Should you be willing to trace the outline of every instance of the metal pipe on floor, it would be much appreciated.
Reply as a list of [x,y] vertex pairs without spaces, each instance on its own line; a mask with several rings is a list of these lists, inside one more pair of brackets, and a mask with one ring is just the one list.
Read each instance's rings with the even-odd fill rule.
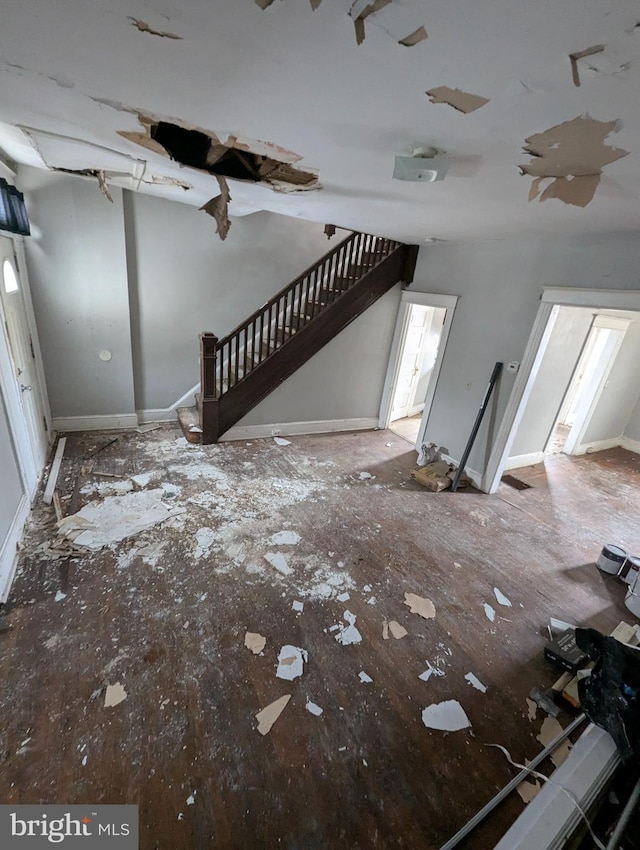
[[606,850],[618,850],[619,845],[629,821],[640,799],[640,778],[634,787],[628,800],[622,812],[619,820],[614,831],[611,836],[606,846]]
[[583,712],[560,734],[543,750],[532,760],[528,767],[523,769],[506,785],[450,839],[443,846],[439,850],[452,850],[485,819],[488,814],[503,800],[525,779],[571,734],[586,720],[586,716]]

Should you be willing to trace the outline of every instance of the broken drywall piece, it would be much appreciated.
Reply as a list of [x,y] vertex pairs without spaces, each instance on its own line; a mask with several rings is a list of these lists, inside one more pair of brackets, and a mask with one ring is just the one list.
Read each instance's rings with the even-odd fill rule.
[[354,0],[348,14],[353,18],[357,44],[360,45],[365,39],[365,21],[367,17],[390,4],[393,0]]
[[427,728],[443,731],[458,731],[470,727],[471,724],[464,710],[458,701],[454,700],[448,700],[443,702],[433,704],[425,708],[422,712],[422,721]]
[[425,619],[433,619],[436,615],[435,605],[430,599],[421,597],[415,594],[404,592],[405,600],[404,604],[408,606],[411,613],[415,613],[418,614]]
[[425,662],[427,665],[427,669],[417,677],[423,681],[428,681],[432,675],[439,677],[443,677],[446,675],[445,671],[437,664],[442,663],[440,657],[436,662],[436,667],[432,666],[430,662]]
[[360,670],[359,677],[360,682],[365,683],[372,683],[373,679],[365,672]]
[[501,606],[512,607],[511,601],[496,587],[494,587],[493,590],[496,600]]
[[290,441],[278,436],[274,436],[273,438],[275,443],[280,446],[282,446],[282,447],[291,445],[291,441]]
[[292,680],[303,675],[304,669],[304,664],[308,659],[308,653],[303,649],[290,645],[286,645],[282,647],[278,656],[278,665],[276,677],[286,680]]
[[344,602],[348,601],[350,599],[350,595],[348,592],[344,592],[340,594],[336,597],[336,601]]
[[297,532],[289,530],[283,530],[272,535],[269,542],[273,545],[295,545],[299,543],[302,537]]
[[424,26],[420,26],[418,29],[398,42],[399,44],[407,47],[411,47],[428,38],[428,34]]
[[232,200],[227,181],[224,176],[216,175],[217,180],[220,188],[220,194],[216,197],[211,199],[200,209],[204,211],[215,219],[217,225],[216,230],[222,241],[226,240],[231,224],[228,213],[229,202]]
[[383,640],[388,640],[389,638],[389,626],[388,621],[384,620],[383,622],[382,633]]
[[494,622],[496,613],[494,608],[488,603],[483,603],[483,606],[486,617],[491,621],[489,622]]
[[254,654],[258,655],[264,650],[266,643],[266,638],[258,633],[254,633],[247,631],[245,634],[244,643],[245,647],[251,651]]
[[391,634],[395,639],[400,639],[406,636],[408,632],[403,626],[396,621],[391,620],[388,624],[388,627]]
[[[557,719],[548,715],[543,721],[540,732],[536,739],[545,747],[549,746],[563,731],[563,728]],[[566,759],[570,753],[571,743],[566,739],[555,749],[551,755],[551,759],[555,767],[559,767]]]
[[358,476],[359,480],[373,480],[376,478],[372,474],[366,471],[361,471]]
[[303,612],[304,608],[304,603],[301,602],[297,600],[294,600],[292,604],[292,609],[298,613],[299,614]]
[[425,93],[429,96],[431,104],[446,104],[463,113],[468,114],[475,111],[488,103],[489,99],[484,97],[446,86],[441,86],[430,89]]
[[195,535],[196,543],[196,547],[194,551],[194,558],[199,559],[203,557],[208,556],[211,548],[215,542],[216,534],[214,530],[208,527],[203,527],[198,529]]
[[540,194],[540,201],[556,198],[568,204],[584,207],[593,199],[604,167],[628,155],[628,151],[605,144],[608,135],[619,130],[619,121],[598,121],[585,114],[527,138],[523,150],[531,156],[530,163],[520,166],[521,173],[534,178],[528,200],[536,199],[542,181],[536,178],[553,178],[553,182]]
[[536,702],[528,697],[526,698],[527,708],[527,714],[529,722],[532,722],[536,719],[538,706]]
[[63,591],[58,590],[55,595],[54,600],[55,602],[59,602],[66,598],[68,594],[61,592]]
[[323,710],[321,707],[309,700],[305,705],[307,711],[315,716],[319,716],[323,714]]
[[172,33],[154,29],[147,23],[141,20],[136,19],[130,16],[129,19],[136,28],[141,32],[162,38],[173,40],[182,40],[181,36]]
[[170,518],[186,512],[185,507],[170,507],[161,500],[165,494],[163,489],[154,489],[131,492],[121,496],[107,496],[101,501],[92,501],[75,514],[66,517],[57,523],[58,533],[62,536],[73,541],[75,545],[95,550],[111,545],[165,521]]
[[486,694],[487,688],[472,672],[468,672],[464,677],[466,681],[476,689]]
[[117,684],[106,686],[104,707],[112,707],[116,706],[122,702],[127,698],[128,694],[123,685],[118,682]]
[[527,804],[535,798],[541,789],[541,784],[537,780],[533,781],[525,780],[516,787],[516,790],[524,803]]
[[359,643],[363,640],[361,634],[355,625],[356,621],[356,615],[346,609],[343,614],[343,618],[348,625],[339,624],[338,631],[334,638],[343,645],[349,645]]
[[257,730],[263,736],[268,734],[288,703],[291,698],[290,693],[283,696],[271,703],[255,715],[258,725]]
[[286,557],[281,553],[277,553],[267,552],[264,556],[265,560],[279,572],[283,575],[290,575],[292,571],[291,567],[289,567]]
[[186,800],[186,804],[189,805],[194,805],[195,803],[195,797],[197,793],[197,791],[193,791]]
[[605,47],[602,43],[591,47],[584,50],[569,54],[569,57],[571,65],[573,82],[575,86],[580,87],[581,85],[578,63],[579,60],[599,53],[604,51]]

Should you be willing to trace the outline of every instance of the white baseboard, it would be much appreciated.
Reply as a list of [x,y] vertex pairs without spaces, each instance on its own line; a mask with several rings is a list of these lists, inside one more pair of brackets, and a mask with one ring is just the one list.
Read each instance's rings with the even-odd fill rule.
[[137,414],[132,413],[130,414],[87,416],[65,417],[54,417],[52,422],[53,428],[57,431],[82,431],[135,428],[139,425]]
[[16,570],[18,559],[17,545],[20,541],[25,523],[30,511],[30,502],[26,495],[23,495],[11,525],[4,540],[0,546],[0,603],[4,604],[8,597]]
[[635,440],[625,436],[621,438],[620,443],[621,447],[631,452],[635,453],[640,454],[640,441]]
[[504,468],[504,471],[515,469],[538,464],[544,462],[545,453],[542,451],[510,457],[507,461]]
[[378,428],[378,417],[335,420],[325,420],[257,425],[234,426],[221,437],[221,441],[252,439],[277,436],[291,436],[317,434],[361,430],[372,430]]
[[582,455],[605,450],[620,446],[622,443],[623,437],[621,436],[586,443],[579,445],[573,453],[573,455]]

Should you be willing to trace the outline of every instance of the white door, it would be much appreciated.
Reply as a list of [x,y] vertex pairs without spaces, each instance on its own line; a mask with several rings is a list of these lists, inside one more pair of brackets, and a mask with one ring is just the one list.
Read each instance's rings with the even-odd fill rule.
[[35,467],[40,470],[44,466],[49,442],[42,391],[37,372],[35,351],[27,317],[22,284],[19,273],[12,240],[0,236],[0,313],[11,359],[11,364],[19,395],[21,411],[30,445]]
[[403,350],[391,411],[390,422],[407,417],[415,395],[415,390],[419,377],[424,341],[430,325],[432,312],[431,308],[418,305],[412,305],[409,317]]

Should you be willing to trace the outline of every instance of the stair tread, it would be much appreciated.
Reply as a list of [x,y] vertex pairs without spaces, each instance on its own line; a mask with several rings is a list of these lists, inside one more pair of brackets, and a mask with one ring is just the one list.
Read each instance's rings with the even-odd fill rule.
[[182,407],[177,409],[178,421],[185,437],[190,443],[202,443],[202,431],[200,425],[200,415],[197,407]]

